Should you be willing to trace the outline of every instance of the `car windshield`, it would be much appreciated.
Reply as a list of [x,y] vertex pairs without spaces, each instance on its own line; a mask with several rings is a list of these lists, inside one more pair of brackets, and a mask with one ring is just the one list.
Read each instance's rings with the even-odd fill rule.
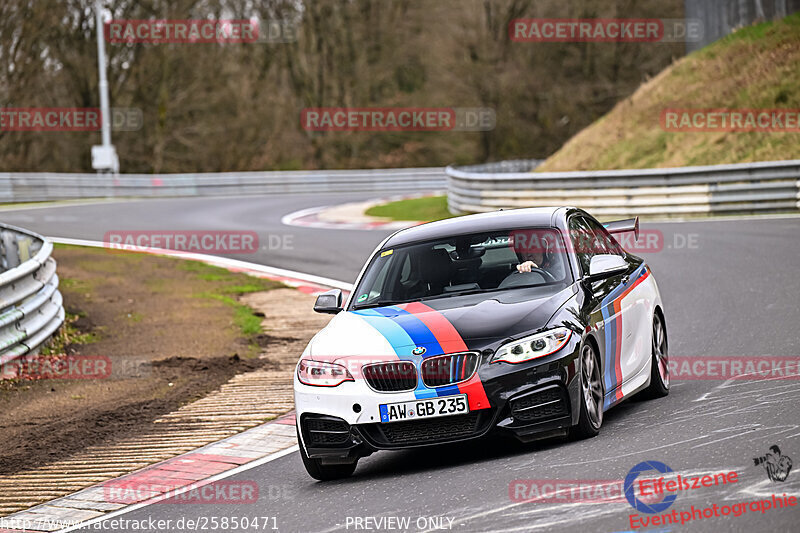
[[572,275],[561,233],[553,228],[523,228],[462,235],[381,250],[372,259],[354,294],[353,308],[357,309],[468,294],[512,290],[530,287],[551,287],[556,292],[572,282]]

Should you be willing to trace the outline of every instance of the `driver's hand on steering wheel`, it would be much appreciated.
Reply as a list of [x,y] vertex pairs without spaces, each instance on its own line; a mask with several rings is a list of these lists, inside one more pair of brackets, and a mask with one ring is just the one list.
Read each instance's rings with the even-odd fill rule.
[[517,265],[516,264],[517,271],[521,273],[524,272],[531,272],[533,268],[541,268],[534,262],[529,260]]

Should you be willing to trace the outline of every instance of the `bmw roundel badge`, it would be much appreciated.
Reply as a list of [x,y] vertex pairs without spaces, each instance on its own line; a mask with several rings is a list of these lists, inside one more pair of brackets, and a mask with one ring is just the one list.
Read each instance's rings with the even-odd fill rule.
[[422,355],[426,352],[426,348],[421,346],[417,346],[419,347],[415,347],[412,351],[412,354],[417,356]]

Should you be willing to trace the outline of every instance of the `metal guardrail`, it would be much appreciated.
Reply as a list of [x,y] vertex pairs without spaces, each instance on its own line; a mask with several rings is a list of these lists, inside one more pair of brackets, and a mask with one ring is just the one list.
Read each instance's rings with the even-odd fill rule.
[[527,171],[498,172],[487,166],[447,167],[448,183],[448,206],[452,213],[486,212],[504,208],[571,205],[583,208],[600,217],[641,215],[662,217],[696,215],[782,212],[800,210],[800,159],[723,165],[631,170],[532,173],[533,162]]
[[456,167],[460,170],[466,172],[491,173],[501,173],[505,174],[509,173],[528,172],[533,170],[545,161],[544,160],[534,159],[523,159],[521,160],[507,160],[481,164]]
[[82,198],[203,196],[299,193],[350,192],[375,192],[384,193],[388,191],[411,192],[444,189],[446,182],[444,168],[429,168],[356,170],[241,172],[202,174],[132,174],[110,175],[59,173],[0,173],[0,202],[19,202],[61,200]]
[[0,364],[4,364],[26,354],[35,353],[56,331],[64,321],[64,311],[62,297],[58,289],[59,280],[56,274],[56,262],[51,256],[53,245],[41,236],[23,229],[4,224],[0,224],[0,323]]

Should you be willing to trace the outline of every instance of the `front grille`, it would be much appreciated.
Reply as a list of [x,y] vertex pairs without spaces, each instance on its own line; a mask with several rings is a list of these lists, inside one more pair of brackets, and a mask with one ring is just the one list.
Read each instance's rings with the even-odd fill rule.
[[380,424],[380,428],[388,442],[392,444],[425,443],[455,439],[468,436],[477,431],[479,411],[471,414],[414,421]]
[[552,386],[511,401],[511,409],[514,420],[524,422],[536,422],[564,416],[568,415],[568,408],[566,399],[560,387],[556,386]]
[[341,419],[330,417],[306,417],[304,421],[305,435],[309,445],[314,446],[340,445],[348,442],[350,435],[350,428],[347,422]]
[[479,358],[479,354],[472,352],[451,354],[429,358],[423,361],[421,366],[422,378],[425,385],[429,387],[435,387],[454,384],[469,379],[473,374],[478,366]]
[[378,363],[363,367],[363,374],[370,387],[377,391],[386,392],[395,392],[413,390],[417,387],[417,373],[413,363],[406,361],[396,361],[394,362]]

